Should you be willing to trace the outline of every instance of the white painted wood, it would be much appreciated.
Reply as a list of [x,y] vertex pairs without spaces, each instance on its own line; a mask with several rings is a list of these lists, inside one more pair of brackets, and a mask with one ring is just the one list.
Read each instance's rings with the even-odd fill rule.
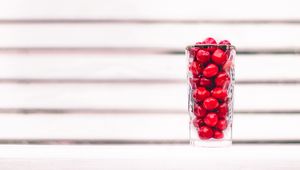
[[[60,79],[69,80],[73,79],[90,80],[108,80],[112,79],[117,80],[126,80],[130,79],[145,80],[176,80],[180,80],[184,81],[186,77],[186,59],[184,55],[161,55],[157,54],[153,55],[129,54],[116,54],[94,53],[8,53],[0,53],[0,79]],[[300,80],[300,55],[294,55],[238,55],[235,60],[236,76],[236,81],[253,80]]]
[[0,27],[0,45],[2,48],[11,47],[65,47],[124,47],[137,48],[141,47],[152,48],[162,48],[169,49],[184,50],[185,46],[189,44],[193,44],[209,36],[213,36],[218,39],[228,39],[241,50],[246,50],[271,49],[275,50],[282,49],[291,49],[300,47],[300,25],[296,24],[289,25],[283,24],[257,24],[259,25],[247,24],[238,25],[232,24],[159,24],[154,25],[150,24],[63,24],[7,24]]
[[54,170],[58,169],[65,170],[73,169],[80,170],[96,170],[100,169],[113,170],[117,169],[132,170],[180,170],[184,169],[197,170],[205,168],[215,170],[223,169],[226,170],[238,170],[243,169],[248,170],[252,169],[263,170],[267,169],[278,170],[284,169],[295,170],[300,168],[300,145],[273,145],[269,146],[261,145],[237,145],[227,148],[220,148],[216,149],[210,148],[198,148],[187,146],[181,146],[129,145],[82,146],[43,145],[41,146],[33,145],[5,145],[0,147],[0,168],[3,170],[21,170],[23,169],[38,170],[42,169],[47,170]]
[[150,1],[128,0],[122,1],[116,0],[106,1],[88,0],[90,1],[79,0],[75,1],[69,0],[54,0],[50,1],[46,0],[28,0],[24,1],[20,0],[11,0],[7,1],[1,1],[0,6],[0,19],[53,19],[51,18],[58,19],[72,18],[79,19],[169,19],[180,20],[184,19],[217,20],[227,19],[238,20],[262,20],[269,19],[274,20],[295,19],[299,19],[300,15],[298,11],[299,3],[297,0],[289,0],[285,1],[281,0],[277,1],[258,1],[260,0],[244,1],[235,0],[219,1],[191,0],[181,1],[163,0],[165,1],[154,0]]
[[[19,84],[0,84],[0,108],[63,108],[83,108],[106,109],[129,109],[180,110],[186,110],[187,106],[187,86],[184,84],[114,84],[107,83],[103,84]],[[298,97],[300,94],[300,85],[236,85],[235,92],[235,110],[287,110],[291,111],[299,109]]]
[[[152,113],[141,113],[112,114],[111,113],[95,114],[84,113],[74,114],[0,114],[0,139],[21,139],[62,139],[117,140],[188,140],[188,128],[189,120],[188,113],[176,114]],[[300,115],[294,114],[273,114],[235,114],[233,121],[233,139],[246,141],[249,140],[300,140],[300,135],[299,133],[300,127],[299,123],[300,119]]]

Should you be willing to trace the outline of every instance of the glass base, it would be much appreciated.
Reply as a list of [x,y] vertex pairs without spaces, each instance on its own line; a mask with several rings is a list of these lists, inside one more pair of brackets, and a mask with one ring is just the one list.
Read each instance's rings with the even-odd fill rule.
[[232,141],[230,140],[190,140],[190,144],[193,146],[198,147],[210,147],[212,148],[217,147],[228,147],[232,145]]

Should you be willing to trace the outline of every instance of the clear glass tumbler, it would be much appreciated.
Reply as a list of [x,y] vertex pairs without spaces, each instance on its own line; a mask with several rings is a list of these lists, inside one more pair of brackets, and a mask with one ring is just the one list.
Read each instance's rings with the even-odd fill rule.
[[234,59],[236,55],[236,51],[234,46],[230,45],[202,44],[198,44],[194,45],[186,46],[186,56],[188,59],[188,69],[187,73],[188,85],[188,109],[190,117],[190,143],[195,146],[214,147],[232,145],[232,129],[233,107],[234,75]]

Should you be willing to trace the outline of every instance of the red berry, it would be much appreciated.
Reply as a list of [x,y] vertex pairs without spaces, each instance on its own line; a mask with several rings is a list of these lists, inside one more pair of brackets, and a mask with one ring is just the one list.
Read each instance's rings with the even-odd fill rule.
[[190,86],[193,88],[191,89],[196,89],[197,88],[199,84],[200,78],[196,77],[193,77],[189,78]]
[[212,97],[214,97],[222,101],[226,101],[228,96],[227,91],[225,89],[217,87],[218,88],[214,88],[211,92]]
[[[215,41],[216,40],[210,37],[207,38],[201,43],[206,44],[217,44],[217,42]],[[215,46],[211,46],[207,48],[208,51],[212,53],[218,48]]]
[[200,138],[204,140],[209,139],[213,136],[213,131],[210,127],[206,126],[201,126],[198,131],[198,134]]
[[212,136],[216,139],[221,139],[225,136],[224,135],[222,131],[214,130],[214,135]]
[[223,40],[218,43],[221,45],[231,45],[231,43],[227,40]]
[[216,40],[214,38],[210,37],[206,38],[202,43],[205,44],[217,44]]
[[199,87],[195,90],[194,90],[193,94],[193,98],[197,101],[200,102],[198,101],[202,101],[206,98],[210,96],[210,92],[203,87]]
[[[220,49],[216,49],[218,50],[215,50],[211,57],[213,62],[219,65],[221,65],[225,63],[228,57],[227,53],[223,52],[224,51]],[[200,49],[198,52],[199,54]]]
[[228,106],[228,104],[226,103],[224,103],[220,105],[218,109],[218,116],[221,118],[226,118],[227,114],[228,116],[228,109],[229,111]]
[[230,70],[233,64],[232,60],[227,60],[227,62],[223,65],[222,69],[227,73],[229,73]]
[[202,69],[200,66],[201,65],[197,62],[192,62],[189,67],[190,72],[194,75],[199,75],[201,73]]
[[208,78],[215,76],[218,72],[218,67],[214,64],[210,64],[206,66],[203,71],[203,75]]
[[195,47],[191,47],[193,48],[190,48],[189,53],[190,51],[190,55],[195,57],[199,49],[200,48]]
[[201,105],[195,104],[194,106],[194,110],[193,110],[196,117],[201,117],[201,118],[205,116],[206,115],[206,111]]
[[218,107],[219,106],[219,102],[217,101],[218,100],[212,97],[209,97],[205,99],[203,103],[204,108],[207,110],[212,110]]
[[219,130],[223,130],[227,128],[227,123],[226,119],[221,119],[217,122],[216,126]]
[[226,87],[229,83],[230,81],[230,77],[226,74],[228,73],[222,72],[220,73],[216,76],[215,82],[216,86],[222,87]]
[[212,127],[216,125],[218,121],[218,117],[216,113],[212,112],[210,113],[208,113],[204,119],[205,124]]
[[194,118],[193,123],[194,127],[198,128],[202,125],[204,124],[203,119],[199,118]]
[[213,86],[213,82],[211,80],[204,77],[202,77],[201,79],[200,77],[199,84],[201,86],[208,87],[209,88]]
[[197,53],[196,57],[198,62],[203,63],[205,63],[209,61],[211,56],[210,57],[210,53],[208,51],[202,50],[200,49]]

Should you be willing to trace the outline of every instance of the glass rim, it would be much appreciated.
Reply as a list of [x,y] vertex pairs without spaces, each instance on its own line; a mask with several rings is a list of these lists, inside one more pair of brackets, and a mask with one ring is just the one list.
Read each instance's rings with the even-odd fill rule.
[[209,46],[222,47],[227,47],[227,48],[236,50],[236,47],[232,45],[220,44],[193,44],[195,45],[190,45],[186,46],[186,48],[187,50],[194,47],[205,47]]

